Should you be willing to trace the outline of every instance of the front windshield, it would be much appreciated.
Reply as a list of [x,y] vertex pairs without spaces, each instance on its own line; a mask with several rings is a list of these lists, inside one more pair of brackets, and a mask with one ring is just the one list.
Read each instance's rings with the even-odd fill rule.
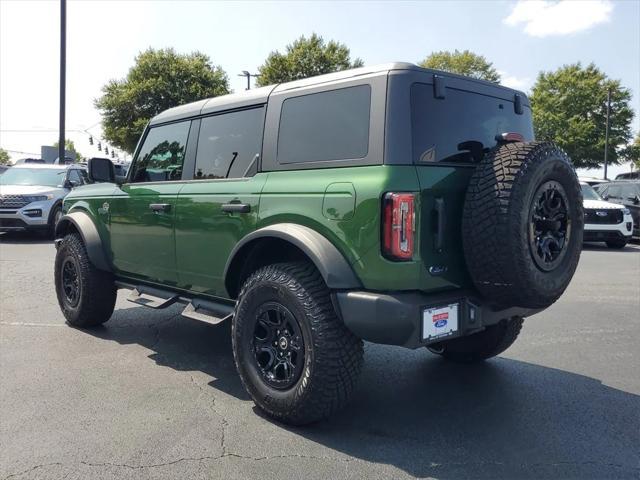
[[64,180],[65,173],[65,169],[41,168],[9,168],[0,178],[0,184],[5,185],[18,185],[41,186],[49,186],[54,187],[61,186]]
[[590,185],[586,184],[581,184],[582,193],[585,200],[603,200],[600,196]]

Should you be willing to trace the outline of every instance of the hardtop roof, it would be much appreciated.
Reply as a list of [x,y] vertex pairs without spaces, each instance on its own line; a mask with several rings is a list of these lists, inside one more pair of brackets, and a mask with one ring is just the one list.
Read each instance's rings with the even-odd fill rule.
[[245,107],[259,104],[266,103],[270,94],[274,92],[281,92],[309,86],[339,81],[360,76],[366,76],[386,75],[391,71],[412,71],[437,75],[463,80],[469,82],[476,83],[480,86],[496,88],[522,94],[526,100],[526,96],[521,92],[490,82],[447,72],[423,68],[409,62],[394,62],[389,63],[346,70],[258,88],[201,100],[171,108],[160,113],[150,120],[150,125],[174,121],[193,116],[202,115],[219,111]]

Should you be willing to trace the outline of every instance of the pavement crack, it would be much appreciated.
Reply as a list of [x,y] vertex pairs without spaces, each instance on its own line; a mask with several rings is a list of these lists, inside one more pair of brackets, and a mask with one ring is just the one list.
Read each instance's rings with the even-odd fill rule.
[[61,466],[64,464],[57,462],[54,462],[50,463],[40,464],[19,472],[14,473],[4,477],[3,478],[2,480],[7,480],[15,477],[24,475],[39,469],[51,466]]

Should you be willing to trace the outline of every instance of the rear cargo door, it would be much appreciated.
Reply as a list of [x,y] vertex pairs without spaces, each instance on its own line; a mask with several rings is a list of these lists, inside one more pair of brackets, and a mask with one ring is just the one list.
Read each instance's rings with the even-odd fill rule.
[[[519,101],[513,91],[504,89],[495,96],[464,89],[462,84],[435,89],[433,84],[414,83],[411,87],[412,152],[421,190],[421,218],[420,247],[428,286],[441,285],[455,287],[470,287],[470,280],[467,274],[462,243],[462,220],[465,193],[477,164],[489,150],[497,145],[496,136],[508,132],[519,133],[526,141],[534,139],[529,105]],[[498,87],[490,90],[498,93]]]

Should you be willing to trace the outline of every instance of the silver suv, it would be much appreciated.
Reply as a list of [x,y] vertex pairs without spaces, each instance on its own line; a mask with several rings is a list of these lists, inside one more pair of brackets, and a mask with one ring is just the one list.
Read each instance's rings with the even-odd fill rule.
[[21,164],[15,165],[4,172],[0,177],[0,232],[8,231],[39,230],[45,232],[52,232],[57,222],[62,215],[62,201],[72,188],[88,182],[86,170],[76,165]]

